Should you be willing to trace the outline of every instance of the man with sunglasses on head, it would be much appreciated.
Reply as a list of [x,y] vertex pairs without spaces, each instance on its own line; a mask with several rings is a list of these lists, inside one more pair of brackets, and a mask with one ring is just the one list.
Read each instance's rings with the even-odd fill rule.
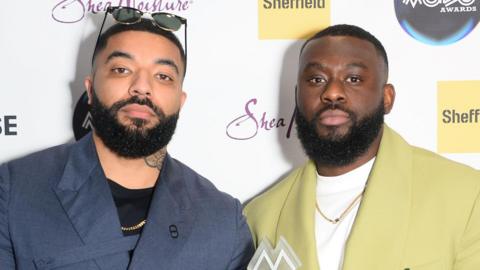
[[388,81],[388,60],[386,52],[380,41],[364,29],[351,25],[335,25],[322,30],[306,41],[300,51],[297,87],[295,93],[297,134],[310,160],[266,192],[250,202],[245,211],[257,245],[270,240],[276,247],[287,242],[297,257],[290,254],[291,261],[298,257],[301,264],[298,270],[480,270],[480,174],[472,168],[446,159],[434,153],[410,145],[400,135],[384,124],[384,115],[391,111],[395,98],[395,89]]
[[56,269],[75,270],[101,269],[106,270],[130,269],[135,270],[244,269],[253,252],[253,243],[239,201],[219,191],[207,180],[185,165],[169,156],[166,147],[174,132],[179,113],[187,95],[182,90],[187,58],[179,41],[162,18],[152,16],[156,21],[140,18],[128,21],[130,15],[140,13],[131,9],[108,9],[119,22],[99,36],[94,52],[92,74],[84,80],[95,130],[76,143],[55,147],[0,165],[0,270]]

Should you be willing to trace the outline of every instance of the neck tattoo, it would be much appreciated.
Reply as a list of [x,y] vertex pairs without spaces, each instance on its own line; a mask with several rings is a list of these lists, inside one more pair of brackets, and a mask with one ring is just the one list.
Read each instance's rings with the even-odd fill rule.
[[153,168],[157,168],[160,171],[163,165],[163,161],[166,155],[167,151],[166,150],[166,146],[155,153],[151,155],[144,158],[146,165]]

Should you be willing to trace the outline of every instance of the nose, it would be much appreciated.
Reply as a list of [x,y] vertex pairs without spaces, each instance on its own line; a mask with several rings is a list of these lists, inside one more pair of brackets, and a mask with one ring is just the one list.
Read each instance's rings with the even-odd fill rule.
[[138,72],[134,78],[131,85],[130,84],[129,93],[132,96],[138,96],[142,98],[146,98],[151,96],[152,92],[152,86],[151,81],[147,73],[145,72]]
[[330,104],[334,105],[336,104],[343,103],[346,101],[346,97],[344,89],[343,84],[337,80],[332,80],[327,84],[325,89],[322,94],[321,97],[322,102],[326,104]]

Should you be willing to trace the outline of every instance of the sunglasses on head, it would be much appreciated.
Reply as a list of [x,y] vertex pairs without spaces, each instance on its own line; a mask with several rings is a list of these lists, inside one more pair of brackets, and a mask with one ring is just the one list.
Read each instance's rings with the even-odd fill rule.
[[[179,30],[183,24],[185,25],[184,29],[185,57],[185,61],[187,54],[187,22],[186,18],[173,14],[164,12],[158,12],[154,13],[149,13],[153,19],[152,22],[158,27],[164,30],[174,32]],[[97,47],[100,35],[101,35],[108,13],[112,14],[112,16],[117,23],[124,24],[134,24],[140,22],[142,18],[145,13],[137,9],[129,7],[108,7],[105,14],[97,39],[95,46],[95,51]]]

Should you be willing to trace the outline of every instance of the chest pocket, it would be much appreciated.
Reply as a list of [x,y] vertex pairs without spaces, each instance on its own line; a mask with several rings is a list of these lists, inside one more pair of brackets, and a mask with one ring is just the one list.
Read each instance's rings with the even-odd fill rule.
[[[119,253],[130,251],[134,249],[138,240],[138,235],[125,237],[120,239],[116,239],[108,242],[98,243],[83,246],[67,250],[63,252],[49,256],[33,259],[37,270],[66,269],[82,269],[80,263]],[[71,265],[71,268],[65,267]],[[78,263],[78,267],[74,266]],[[128,260],[126,264],[128,266]]]
[[439,259],[438,260],[432,261],[428,263],[424,263],[416,265],[411,265],[405,266],[400,270],[445,270],[447,269],[445,264],[443,260]]

